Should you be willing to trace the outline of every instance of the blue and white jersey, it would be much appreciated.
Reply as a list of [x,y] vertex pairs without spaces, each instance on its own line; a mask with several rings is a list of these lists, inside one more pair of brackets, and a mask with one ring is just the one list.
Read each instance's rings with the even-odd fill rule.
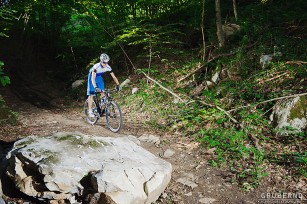
[[92,73],[93,71],[96,72],[95,83],[96,81],[96,86],[102,90],[103,92],[104,88],[104,82],[103,77],[102,75],[107,72],[112,72],[112,68],[107,64],[104,68],[100,63],[97,63],[89,70],[87,86],[87,95],[95,95],[95,87],[93,86],[92,79]]
[[96,70],[96,77],[104,75],[103,74],[103,73],[110,72],[112,72],[112,69],[107,63],[106,67],[103,67],[100,63],[96,63],[89,71],[90,73],[95,70]]

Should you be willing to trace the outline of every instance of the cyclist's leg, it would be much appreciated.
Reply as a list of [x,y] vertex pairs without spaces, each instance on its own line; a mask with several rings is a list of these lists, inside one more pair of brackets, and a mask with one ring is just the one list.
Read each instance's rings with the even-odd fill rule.
[[105,85],[104,87],[104,82],[101,76],[98,76],[96,79],[96,84],[98,88],[102,91],[100,97],[101,98],[103,98],[105,94],[104,93]]
[[[105,96],[104,90],[105,90],[104,82],[102,78],[103,77],[98,77],[96,81],[97,86],[102,92],[100,94],[100,100],[102,100]],[[104,112],[104,109],[101,110],[103,115]]]
[[87,110],[91,110],[92,108],[93,99],[93,95],[89,95],[88,98],[88,107],[89,109]]
[[90,72],[88,76],[87,87],[88,103],[88,109],[89,113],[92,113],[92,110],[93,98],[95,94],[95,89],[93,85],[91,80],[92,78],[92,76]]

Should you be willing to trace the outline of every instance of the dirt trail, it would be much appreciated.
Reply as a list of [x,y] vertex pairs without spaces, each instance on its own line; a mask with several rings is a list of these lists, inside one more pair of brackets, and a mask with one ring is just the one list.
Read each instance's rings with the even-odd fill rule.
[[206,150],[199,148],[197,144],[191,139],[179,137],[178,135],[170,135],[166,133],[155,133],[142,130],[142,124],[133,124],[129,122],[129,116],[125,114],[123,129],[118,133],[113,133],[106,128],[104,119],[100,120],[97,124],[93,126],[86,123],[82,110],[82,106],[73,108],[68,108],[42,109],[25,102],[23,102],[12,96],[4,96],[8,104],[14,111],[18,112],[21,123],[20,125],[11,127],[8,126],[0,128],[0,140],[5,141],[13,141],[19,138],[29,135],[42,136],[57,132],[79,132],[90,135],[117,137],[128,135],[140,136],[146,134],[160,137],[160,145],[144,142],[140,143],[142,147],[159,157],[168,149],[176,153],[169,157],[164,159],[172,164],[173,170],[171,182],[157,203],[185,203],[189,204],[198,203],[216,204],[233,203],[257,203],[257,199],[261,197],[259,193],[243,194],[236,185],[230,183],[233,177],[229,172],[224,172],[210,166],[207,161],[210,153]]

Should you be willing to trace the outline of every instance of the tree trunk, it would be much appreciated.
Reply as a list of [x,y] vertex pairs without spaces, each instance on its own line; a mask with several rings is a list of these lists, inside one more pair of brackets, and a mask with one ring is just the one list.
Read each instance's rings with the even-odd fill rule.
[[236,0],[233,0],[233,9],[236,22],[238,19],[238,15],[237,11]]
[[136,3],[132,0],[130,3],[131,10],[133,18],[134,23],[136,23]]
[[215,0],[216,19],[217,31],[217,35],[219,43],[219,47],[223,47],[225,44],[225,40],[224,33],[222,27],[222,21],[220,5],[220,0]]
[[201,28],[202,32],[203,46],[203,51],[202,60],[204,63],[206,52],[206,48],[205,37],[204,26],[204,22],[205,6],[205,0],[203,0],[202,11],[202,21]]

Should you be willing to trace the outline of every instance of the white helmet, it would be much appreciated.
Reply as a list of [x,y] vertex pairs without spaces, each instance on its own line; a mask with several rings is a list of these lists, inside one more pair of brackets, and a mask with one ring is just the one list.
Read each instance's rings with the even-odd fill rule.
[[109,57],[106,53],[102,53],[100,56],[100,61],[108,63],[107,62],[111,59]]

